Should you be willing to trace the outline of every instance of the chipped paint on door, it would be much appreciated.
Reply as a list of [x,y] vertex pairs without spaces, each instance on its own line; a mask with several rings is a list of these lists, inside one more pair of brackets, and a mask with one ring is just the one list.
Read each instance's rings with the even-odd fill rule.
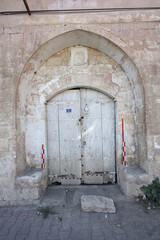
[[60,94],[51,100],[47,106],[48,128],[48,146],[49,172],[50,182],[54,182],[57,181],[63,184],[78,184],[82,183],[91,184],[100,184],[115,181],[115,140],[114,117],[114,102],[107,96],[97,91],[86,89],[78,89],[76,90],[69,90]]

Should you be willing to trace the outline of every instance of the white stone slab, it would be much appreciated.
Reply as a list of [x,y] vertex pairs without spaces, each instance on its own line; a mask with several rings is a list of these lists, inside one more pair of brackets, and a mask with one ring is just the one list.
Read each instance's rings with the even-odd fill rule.
[[81,200],[81,207],[84,212],[97,212],[110,213],[114,213],[116,212],[116,208],[115,208],[113,200],[111,198],[107,198],[103,196],[89,195],[82,195]]

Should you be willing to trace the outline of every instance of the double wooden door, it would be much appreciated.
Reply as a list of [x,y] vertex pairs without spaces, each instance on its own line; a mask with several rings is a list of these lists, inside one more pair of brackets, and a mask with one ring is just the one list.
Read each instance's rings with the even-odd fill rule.
[[58,95],[48,102],[47,109],[48,137],[48,150],[49,182],[59,182],[63,184],[79,184],[83,183],[90,184],[101,184],[115,181],[115,150],[114,103],[108,96],[96,91],[88,89],[72,89],[64,92]]

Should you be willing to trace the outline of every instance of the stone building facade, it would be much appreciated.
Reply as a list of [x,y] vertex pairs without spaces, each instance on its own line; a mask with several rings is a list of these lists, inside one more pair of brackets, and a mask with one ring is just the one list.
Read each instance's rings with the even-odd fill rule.
[[[58,13],[54,14],[50,12],[40,13],[8,15],[0,14],[0,148],[0,205],[32,204],[39,202],[48,184],[49,178],[48,168],[53,160],[49,158],[48,139],[49,133],[48,129],[47,106],[57,96],[69,90],[78,89],[87,89],[101,93],[110,98],[114,103],[114,133],[115,143],[114,147],[116,180],[126,195],[130,197],[137,196],[140,192],[140,187],[151,182],[156,177],[160,177],[160,9],[137,9],[144,7],[155,7],[160,6],[160,1],[135,1],[131,4],[129,0],[121,1],[86,1],[40,1],[36,2],[27,0],[31,10],[42,9],[67,9],[103,8],[105,11],[98,12]],[[12,10],[24,10],[23,4],[16,1],[14,6],[8,1],[0,1],[1,12]],[[122,166],[122,117],[125,122],[126,157],[127,167]],[[128,7],[133,9],[106,12],[106,8],[115,8]],[[45,168],[41,170],[42,158],[42,143],[45,150]]]

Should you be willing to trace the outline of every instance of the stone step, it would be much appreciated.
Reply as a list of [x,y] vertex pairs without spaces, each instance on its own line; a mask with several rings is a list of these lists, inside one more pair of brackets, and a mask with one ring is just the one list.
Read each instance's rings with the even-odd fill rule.
[[20,173],[17,177],[15,182],[17,193],[19,196],[19,204],[24,204],[22,205],[29,204],[38,204],[40,201],[43,195],[47,185],[45,170],[38,169],[33,167],[32,168],[28,167]]
[[140,189],[143,185],[147,185],[151,183],[153,179],[150,175],[145,172],[144,170],[137,166],[125,166],[127,167],[121,166],[119,169],[119,174],[120,178],[118,180],[122,190],[125,195],[129,198],[133,198],[143,194],[141,190]]

